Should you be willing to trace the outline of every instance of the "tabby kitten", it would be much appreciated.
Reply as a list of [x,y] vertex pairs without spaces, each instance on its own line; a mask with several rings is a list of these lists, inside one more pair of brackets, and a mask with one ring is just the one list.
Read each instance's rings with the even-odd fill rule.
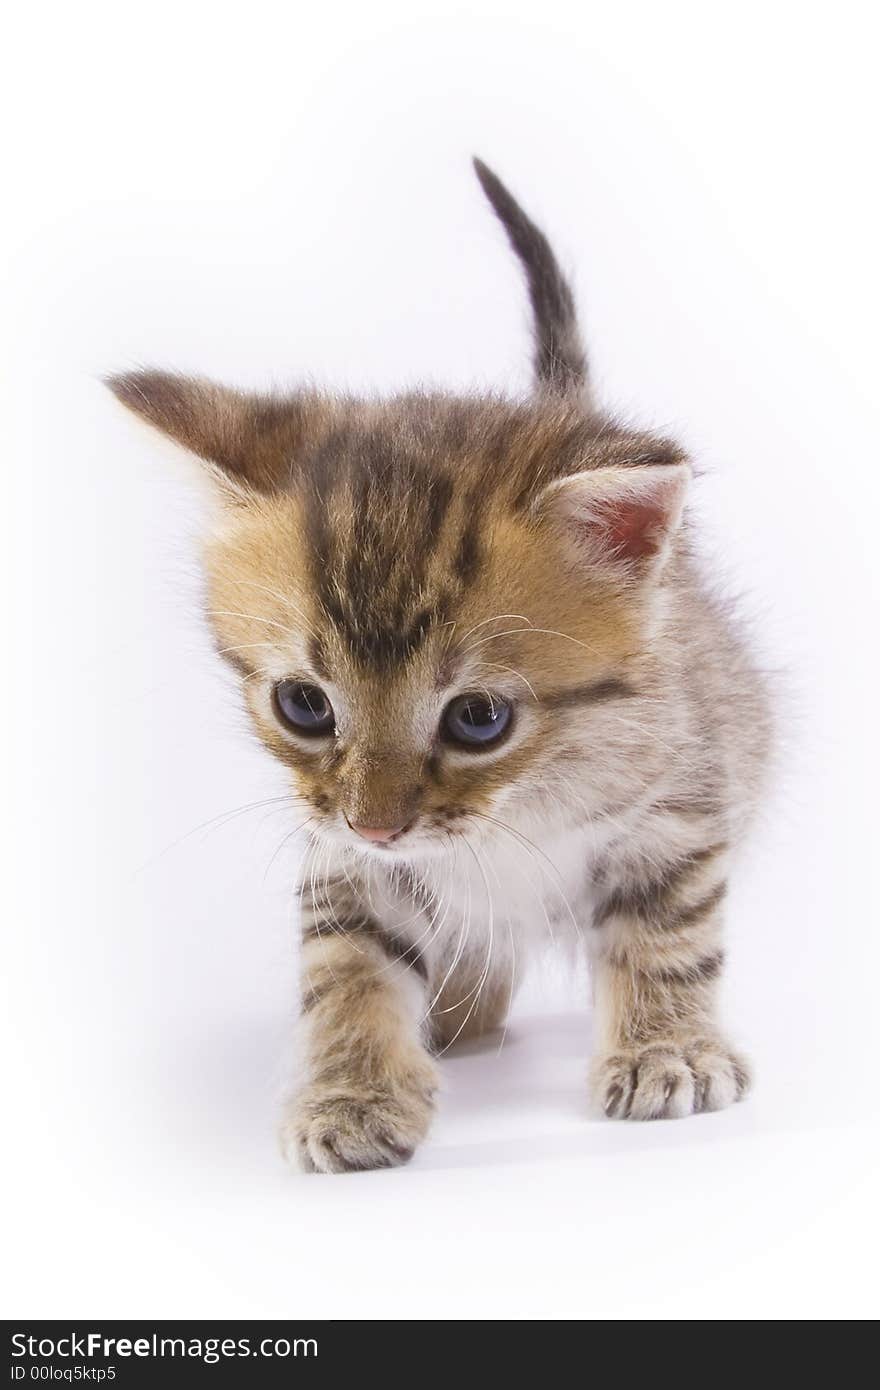
[[528,401],[411,392],[383,402],[299,390],[284,397],[255,395],[156,370],[117,375],[108,383],[124,405],[207,463],[221,506],[205,550],[210,617],[221,652],[237,671],[259,737],[289,770],[311,843],[301,881],[303,1080],[283,1119],[285,1148],[308,1169],[332,1172],[404,1163],[428,1131],[439,1074],[434,1056],[457,1040],[502,1026],[530,950],[549,940],[582,942],[592,964],[597,1030],[591,1089],[600,1109],[611,1118],[650,1119],[718,1109],[743,1096],[748,1069],[718,1028],[715,997],[723,964],[722,919],[730,863],[757,800],[769,743],[766,697],[747,653],[700,581],[682,515],[691,466],[676,442],[620,425],[593,402],[571,294],[545,238],[490,169],[476,160],[477,176],[525,270],[535,324],[535,391]]

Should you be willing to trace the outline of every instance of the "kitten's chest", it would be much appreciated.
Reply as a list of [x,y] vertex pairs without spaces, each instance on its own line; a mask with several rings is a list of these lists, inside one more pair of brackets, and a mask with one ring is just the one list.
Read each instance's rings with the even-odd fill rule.
[[543,833],[540,827],[529,827],[529,831],[513,832],[477,847],[460,846],[454,856],[431,867],[429,881],[434,919],[445,914],[445,922],[467,925],[473,930],[553,941],[576,934],[590,926],[595,900],[594,875],[602,844],[582,829],[564,829]]

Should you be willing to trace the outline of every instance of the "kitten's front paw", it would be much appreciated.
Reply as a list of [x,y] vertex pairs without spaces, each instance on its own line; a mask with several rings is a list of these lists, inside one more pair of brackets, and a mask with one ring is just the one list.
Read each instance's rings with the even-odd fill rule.
[[596,1102],[607,1117],[639,1120],[683,1117],[697,1112],[722,1109],[742,1098],[751,1083],[747,1063],[718,1037],[697,1037],[684,1040],[657,1040],[636,1048],[600,1056],[592,1067],[592,1087]]
[[329,1173],[364,1170],[399,1165],[407,1162],[427,1132],[433,1112],[434,1074],[426,1070],[416,1079],[395,1089],[311,1085],[290,1104],[282,1126],[282,1147],[288,1160],[305,1170]]

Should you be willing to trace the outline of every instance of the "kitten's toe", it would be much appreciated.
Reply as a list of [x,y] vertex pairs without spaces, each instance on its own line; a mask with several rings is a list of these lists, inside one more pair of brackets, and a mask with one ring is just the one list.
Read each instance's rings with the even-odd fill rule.
[[659,1043],[641,1049],[636,1060],[636,1079],[628,1118],[639,1120],[662,1118],[679,1118],[691,1114],[694,1108],[695,1092],[694,1078],[681,1052],[674,1047]]
[[632,1055],[622,1053],[598,1058],[592,1069],[592,1089],[596,1101],[607,1118],[626,1118],[629,1114],[637,1073]]
[[624,1052],[600,1058],[593,1070],[593,1086],[596,1097],[607,1118],[646,1119],[683,1116],[692,1113],[694,1098],[694,1082],[692,1074],[679,1050],[664,1044],[656,1044],[641,1049]]
[[683,1042],[675,1039],[663,1040],[598,1058],[592,1070],[592,1086],[597,1105],[607,1117],[642,1120],[683,1117],[700,1111],[721,1109],[741,1098],[749,1084],[749,1071],[744,1061],[719,1040],[697,1038]]
[[432,1113],[431,1093],[421,1088],[403,1093],[374,1092],[353,1094],[311,1087],[291,1105],[282,1125],[282,1146],[288,1160],[305,1171],[331,1173],[365,1170],[402,1165],[410,1160],[427,1131]]
[[723,1109],[741,1099],[751,1086],[751,1070],[746,1060],[721,1042],[710,1039],[699,1041],[687,1048],[685,1054],[695,1080],[695,1111],[710,1111]]

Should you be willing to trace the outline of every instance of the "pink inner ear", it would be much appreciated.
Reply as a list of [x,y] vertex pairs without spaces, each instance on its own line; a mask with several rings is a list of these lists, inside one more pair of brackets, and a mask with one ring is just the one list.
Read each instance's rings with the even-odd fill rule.
[[616,556],[633,560],[642,560],[655,554],[660,546],[667,517],[660,497],[652,501],[625,499],[611,503],[604,503],[591,524],[593,528],[600,529],[609,547]]

